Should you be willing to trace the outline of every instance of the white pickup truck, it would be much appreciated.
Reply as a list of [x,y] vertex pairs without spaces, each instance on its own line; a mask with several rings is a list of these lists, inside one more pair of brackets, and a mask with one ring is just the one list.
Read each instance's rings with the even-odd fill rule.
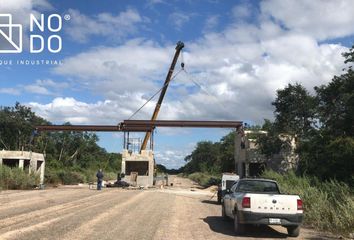
[[300,225],[303,219],[303,203],[299,196],[295,195],[290,195],[280,194],[278,186],[276,182],[272,180],[262,179],[241,179],[235,182],[235,183],[224,197],[222,203],[222,216],[225,218],[230,218],[234,219],[234,230],[236,234],[240,234],[244,233],[246,224],[265,225],[280,225],[286,227],[290,237],[297,237],[300,232]]

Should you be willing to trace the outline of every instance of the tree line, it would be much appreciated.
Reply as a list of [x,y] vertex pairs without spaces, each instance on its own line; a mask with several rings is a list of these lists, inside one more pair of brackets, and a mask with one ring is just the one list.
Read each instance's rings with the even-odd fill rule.
[[[78,181],[86,181],[92,178],[90,176],[94,177],[94,173],[98,168],[102,168],[107,172],[117,173],[120,169],[121,161],[121,154],[113,153],[109,153],[103,148],[98,145],[99,138],[95,133],[83,132],[35,132],[35,126],[52,124],[50,122],[36,115],[29,107],[17,103],[12,107],[4,106],[0,107],[0,149],[9,150],[19,150],[32,151],[46,154],[46,180],[50,182],[62,181],[68,183]],[[71,123],[65,123],[67,126]]]
[[[296,141],[296,151],[300,159],[296,172],[300,175],[308,175],[315,176],[322,180],[335,179],[354,185],[354,72],[352,68],[354,61],[354,45],[349,51],[342,55],[345,59],[346,67],[341,75],[333,77],[328,84],[314,87],[314,93],[310,93],[301,83],[289,84],[283,89],[277,90],[275,100],[271,103],[274,108],[274,122],[265,118],[263,126],[256,126],[252,128],[268,131],[268,135],[260,135],[257,140],[261,153],[270,156],[279,152],[285,143],[279,138],[279,134],[285,133],[294,137]],[[219,173],[234,170],[234,133],[230,133],[217,142],[204,141],[198,143],[192,153],[185,158],[186,164],[181,170],[186,173],[199,172]]]

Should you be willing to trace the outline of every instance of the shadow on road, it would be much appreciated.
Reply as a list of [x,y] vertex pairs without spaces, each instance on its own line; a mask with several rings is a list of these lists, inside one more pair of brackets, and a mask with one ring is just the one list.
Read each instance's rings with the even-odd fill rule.
[[[261,238],[287,238],[288,234],[281,233],[268,226],[247,226],[245,232],[242,236],[243,237]],[[233,222],[231,221],[223,220],[223,218],[219,216],[208,216],[207,218],[201,219],[208,224],[211,230],[215,232],[220,233],[227,235],[235,236],[235,234],[233,230]]]
[[220,205],[220,204],[216,202],[218,201],[213,200],[202,200],[201,202],[203,203],[216,205]]

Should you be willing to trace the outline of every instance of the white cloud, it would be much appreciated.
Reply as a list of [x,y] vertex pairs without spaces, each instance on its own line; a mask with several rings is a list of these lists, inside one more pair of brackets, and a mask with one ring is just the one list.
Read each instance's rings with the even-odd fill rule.
[[54,81],[51,79],[39,79],[35,81],[36,85],[44,87],[55,88],[57,90],[61,90],[69,87],[69,83],[65,82],[62,82]]
[[24,87],[25,91],[29,92],[29,93],[45,95],[49,95],[52,93],[46,88],[41,86],[35,85],[28,85]]
[[353,34],[354,30],[353,26],[354,22],[354,16],[353,12],[354,6],[354,1],[350,0],[338,0],[334,1],[326,0],[310,0],[312,1],[304,0],[267,0],[261,2],[261,10],[263,14],[271,16],[284,25],[289,31],[312,36],[319,40],[324,40],[332,38],[344,37]]
[[181,30],[183,26],[191,20],[191,18],[196,14],[190,14],[183,12],[173,12],[169,17],[169,21],[174,25],[177,30]]
[[81,42],[86,42],[92,36],[99,36],[108,37],[112,39],[121,39],[131,34],[136,33],[139,28],[139,25],[148,20],[141,16],[137,10],[128,8],[127,10],[121,12],[116,15],[112,15],[111,13],[101,13],[97,15],[93,16],[84,15],[77,10],[73,9],[69,9],[68,13],[70,14],[71,18],[70,23],[66,29],[66,33],[74,40]]
[[[208,32],[200,39],[186,43],[184,58],[189,75],[182,73],[171,83],[161,109],[159,119],[169,119],[242,120],[249,120],[260,124],[264,118],[272,118],[273,112],[271,104],[275,97],[276,90],[284,87],[289,83],[299,82],[311,91],[314,86],[328,83],[335,74],[340,74],[343,67],[343,59],[340,54],[348,49],[340,45],[321,43],[313,36],[304,32],[286,30],[263,12],[261,22],[256,24],[233,22],[220,32]],[[102,101],[85,105],[73,99],[71,108],[64,114],[56,114],[56,110],[62,113],[61,108],[53,108],[54,103],[36,105],[37,109],[48,114],[50,120],[62,122],[72,116],[84,116],[85,123],[107,123],[117,122],[128,117],[146,101],[162,84],[174,52],[174,45],[161,46],[153,42],[135,39],[116,47],[99,47],[65,59],[64,64],[55,68],[55,73],[71,78],[78,86],[89,90],[102,97]],[[155,106],[156,99],[147,104],[135,118],[141,119],[149,119]],[[85,111],[92,113],[86,116]],[[192,81],[198,82],[197,87]],[[273,1],[268,1],[264,4],[269,4]]]
[[17,14],[16,18],[17,17],[23,19],[25,18],[23,17],[29,15],[29,13],[37,13],[39,12],[35,10],[52,10],[53,8],[51,4],[46,0],[10,0],[12,1],[4,0],[0,0],[0,8],[2,11],[2,13],[11,13],[16,16],[16,13],[19,13],[26,14],[24,15]]
[[[187,70],[193,71],[188,75],[182,73],[172,81],[158,119],[182,119],[229,120],[251,120],[258,123],[262,122],[263,118],[272,118],[272,107],[270,103],[274,99],[276,90],[285,86],[290,82],[300,82],[310,90],[315,86],[326,83],[336,74],[340,73],[343,66],[343,60],[340,53],[347,49],[338,45],[318,44],[313,38],[297,34],[277,33],[272,38],[268,37],[263,42],[257,42],[259,37],[263,35],[265,30],[259,28],[253,41],[244,43],[241,35],[239,44],[235,44],[224,36],[229,34],[229,29],[219,34],[212,33],[212,37],[206,35],[204,40],[196,43],[186,43],[188,52],[184,53]],[[173,46],[163,47],[149,43],[137,41],[115,48],[101,48],[77,55],[66,60],[66,64],[58,67],[55,71],[62,75],[71,77],[84,86],[101,95],[105,99],[116,105],[111,121],[118,121],[117,116],[128,117],[137,109],[162,85],[162,81],[156,83],[156,79],[163,80],[173,55]],[[157,99],[153,99],[135,118],[146,119],[150,118]],[[97,114],[90,121],[105,121],[109,116]],[[199,86],[195,86],[192,80],[197,82]],[[216,39],[217,43],[210,40]]]
[[89,51],[69,58],[65,60],[63,65],[56,67],[55,72],[62,75],[73,77],[77,83],[82,85],[113,100],[117,98],[121,95],[127,92],[136,92],[145,93],[146,97],[151,96],[153,92],[157,91],[161,86],[160,84],[156,85],[154,81],[163,79],[167,71],[169,65],[171,53],[175,47],[169,46],[165,48],[156,46],[152,43],[138,40],[134,40],[115,48],[103,47],[90,50]]
[[29,28],[30,21],[30,14],[34,14],[35,16],[39,16],[39,14],[46,10],[53,10],[52,5],[46,0],[0,0],[0,5],[1,13],[8,13],[12,14],[12,22],[18,24],[22,24],[24,35],[24,41],[23,43],[26,49],[27,46],[28,48],[29,40],[26,36],[26,33]]
[[0,88],[0,93],[4,94],[15,95],[19,95],[21,94],[21,90],[17,88]]
[[214,15],[207,17],[207,18],[205,22],[205,27],[204,27],[206,31],[210,31],[211,30],[218,26],[219,22],[219,15]]
[[34,82],[35,83],[24,85],[17,85],[16,88],[0,88],[0,93],[8,94],[13,95],[19,95],[23,92],[27,92],[32,94],[41,95],[60,95],[60,91],[61,91],[69,87],[69,84],[66,82],[57,82],[50,79],[45,79],[43,80],[39,79]]
[[155,157],[157,162],[155,163],[160,164],[161,164],[170,169],[178,169],[185,164],[184,158],[190,153],[192,149],[190,149],[179,150],[173,149],[172,151],[170,147],[169,150],[163,150],[155,151]]
[[253,9],[254,10],[251,5],[246,2],[242,3],[244,4],[236,5],[236,6],[232,8],[232,14],[235,18],[240,20],[246,18],[250,17],[252,13]]
[[123,120],[128,118],[133,112],[132,108],[143,101],[140,95],[122,95],[119,100],[114,101],[108,100],[102,101],[98,101],[94,103],[88,103],[76,100],[75,98],[69,97],[64,98],[60,97],[54,98],[52,102],[47,104],[43,104],[36,102],[29,102],[27,105],[31,107],[37,114],[52,122],[59,124],[66,122],[70,122],[74,124],[117,124]]

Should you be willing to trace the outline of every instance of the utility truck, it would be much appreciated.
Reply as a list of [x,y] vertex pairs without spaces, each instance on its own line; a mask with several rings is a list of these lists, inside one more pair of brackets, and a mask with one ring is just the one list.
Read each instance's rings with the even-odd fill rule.
[[273,180],[261,179],[245,179],[240,179],[234,183],[230,190],[228,190],[222,200],[222,215],[225,219],[230,218],[234,220],[234,230],[236,234],[240,234],[244,233],[246,224],[263,225],[280,225],[286,227],[290,237],[297,237],[300,232],[300,225],[303,219],[303,203],[299,196],[295,195],[288,195],[280,193],[277,183]]
[[221,184],[218,186],[217,199],[217,200],[220,205],[222,201],[222,199],[225,195],[228,189],[230,190],[230,189],[233,185],[235,182],[235,181],[239,180],[239,176],[237,174],[231,173],[223,173],[222,178]]

